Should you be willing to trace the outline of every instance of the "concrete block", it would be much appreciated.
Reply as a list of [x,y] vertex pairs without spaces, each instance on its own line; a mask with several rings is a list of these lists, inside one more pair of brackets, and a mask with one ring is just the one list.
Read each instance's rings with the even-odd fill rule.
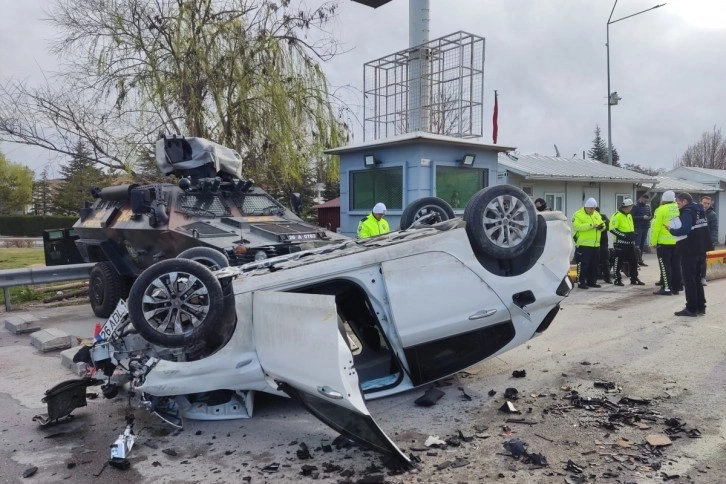
[[73,347],[76,340],[75,337],[69,335],[57,328],[47,328],[34,333],[31,336],[31,344],[42,352],[67,349]]
[[14,334],[31,333],[41,329],[38,324],[38,320],[32,313],[20,313],[4,318],[4,325],[7,330]]

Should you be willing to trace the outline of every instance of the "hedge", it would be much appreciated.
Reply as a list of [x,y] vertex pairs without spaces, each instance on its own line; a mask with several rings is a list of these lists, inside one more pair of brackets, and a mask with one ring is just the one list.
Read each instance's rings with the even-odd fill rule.
[[78,217],[58,216],[9,215],[2,215],[0,218],[0,235],[6,236],[27,237],[42,237],[44,229],[68,228],[72,226],[78,219]]

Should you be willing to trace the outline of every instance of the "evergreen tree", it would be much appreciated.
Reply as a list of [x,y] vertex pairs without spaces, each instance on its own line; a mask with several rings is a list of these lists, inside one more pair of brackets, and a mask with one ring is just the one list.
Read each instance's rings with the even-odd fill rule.
[[[590,159],[599,161],[606,164],[608,163],[608,146],[601,136],[601,131],[598,124],[594,130],[595,136],[593,140],[593,147],[589,150],[587,154]],[[619,156],[615,147],[613,146],[612,150],[613,166],[620,166],[618,162],[619,160]]]
[[95,187],[102,187],[108,184],[108,178],[100,169],[95,166],[88,149],[83,143],[79,142],[76,146],[75,153],[67,165],[61,167],[61,173],[64,180],[55,197],[54,204],[58,213],[66,215],[77,215],[84,202],[90,202],[94,200],[91,194],[91,189]]
[[48,215],[53,213],[51,188],[48,177],[48,169],[46,166],[41,173],[40,179],[35,181],[33,185],[33,211],[34,215]]
[[325,183],[325,187],[322,192],[322,196],[325,201],[331,200],[340,196],[340,182],[336,180],[337,181],[329,181]]

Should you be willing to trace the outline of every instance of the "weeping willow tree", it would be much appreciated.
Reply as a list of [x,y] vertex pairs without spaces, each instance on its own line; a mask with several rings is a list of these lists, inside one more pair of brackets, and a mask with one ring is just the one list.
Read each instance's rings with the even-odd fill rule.
[[[338,119],[336,105],[330,96],[327,80],[319,64],[335,55],[337,44],[323,29],[334,15],[338,4],[331,1],[311,10],[288,0],[56,0],[50,12],[50,21],[61,33],[52,50],[64,59],[63,90],[37,92],[17,84],[0,90],[0,102],[11,94],[19,102],[24,89],[32,102],[27,104],[51,129],[63,131],[69,142],[103,131],[103,142],[89,142],[99,161],[109,167],[129,169],[127,156],[152,143],[160,131],[207,138],[238,150],[245,158],[244,174],[275,191],[290,192],[323,165],[325,174],[338,174],[333,159],[322,155],[322,150],[347,142],[347,126]],[[6,135],[15,128],[15,142],[38,141],[29,130],[23,139],[17,122],[9,128],[0,110],[0,132]],[[82,105],[86,114],[81,120],[73,116],[73,105]],[[115,138],[126,146],[125,150],[112,145]]]

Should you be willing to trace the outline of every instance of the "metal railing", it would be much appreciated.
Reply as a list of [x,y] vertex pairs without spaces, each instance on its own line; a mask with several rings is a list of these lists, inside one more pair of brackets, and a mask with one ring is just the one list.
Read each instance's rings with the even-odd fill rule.
[[85,263],[60,266],[42,267],[0,270],[0,286],[3,290],[6,310],[10,311],[12,307],[10,297],[9,287],[33,285],[87,279],[94,263]]

